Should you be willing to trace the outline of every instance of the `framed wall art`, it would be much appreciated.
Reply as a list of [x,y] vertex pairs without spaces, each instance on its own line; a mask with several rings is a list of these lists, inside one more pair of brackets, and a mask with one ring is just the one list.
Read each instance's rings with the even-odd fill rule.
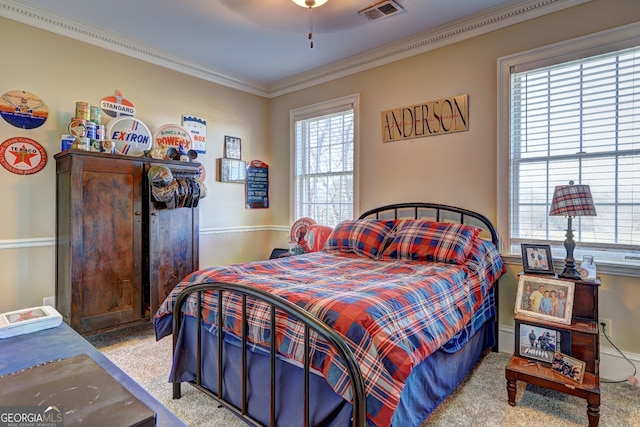
[[570,281],[564,281],[538,276],[522,275],[519,280],[516,298],[515,313],[520,314],[534,318],[567,325],[571,324],[575,283]]
[[218,174],[218,181],[224,182],[235,183],[244,183],[246,176],[246,162],[239,160],[223,158],[217,160],[218,166],[217,170]]
[[236,137],[228,136],[223,137],[225,141],[224,152],[224,157],[229,159],[233,159],[240,160],[241,158],[241,139]]
[[515,340],[515,353],[524,358],[543,362],[550,366],[554,358],[555,352],[571,353],[571,332],[567,330],[558,330],[548,327],[520,321],[516,319]]
[[524,272],[526,273],[547,274],[555,275],[550,245],[530,244],[521,244],[522,256]]

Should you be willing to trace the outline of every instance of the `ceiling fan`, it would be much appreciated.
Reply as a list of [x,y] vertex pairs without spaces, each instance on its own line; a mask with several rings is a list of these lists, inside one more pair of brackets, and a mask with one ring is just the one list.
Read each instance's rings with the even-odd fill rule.
[[292,0],[293,2],[302,7],[305,7],[309,9],[309,28],[308,37],[310,44],[310,48],[314,48],[313,37],[313,23],[312,10],[317,7],[321,6],[329,0]]

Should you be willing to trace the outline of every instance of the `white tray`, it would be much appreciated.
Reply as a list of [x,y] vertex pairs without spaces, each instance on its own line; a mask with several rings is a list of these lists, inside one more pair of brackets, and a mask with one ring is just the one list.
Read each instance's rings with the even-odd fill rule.
[[56,327],[62,323],[62,316],[53,307],[47,306],[40,306],[13,311],[0,314],[0,339],[26,334],[45,329]]

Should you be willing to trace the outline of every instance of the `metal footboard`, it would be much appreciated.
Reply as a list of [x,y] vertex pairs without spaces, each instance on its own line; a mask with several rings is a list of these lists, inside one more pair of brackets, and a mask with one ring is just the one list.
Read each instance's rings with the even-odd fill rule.
[[[248,296],[266,302],[270,307],[272,337],[275,337],[276,308],[297,320],[304,325],[304,418],[299,425],[310,426],[309,389],[310,364],[309,357],[310,348],[309,337],[312,330],[330,344],[341,357],[349,374],[353,399],[351,403],[353,407],[352,427],[366,427],[366,400],[364,384],[360,369],[351,351],[339,334],[312,315],[286,300],[263,291],[245,285],[216,282],[217,283],[204,283],[188,287],[179,294],[173,312],[173,348],[175,354],[180,327],[183,318],[182,307],[188,296],[196,292],[198,309],[197,324],[197,370],[196,379],[190,383],[215,399],[221,404],[245,420],[249,424],[257,426],[261,424],[249,415],[247,400],[247,330],[246,313]],[[224,333],[220,333],[223,329],[223,292],[233,292],[242,295],[242,316],[243,320],[241,341],[242,351],[242,399],[241,406],[237,407],[223,398],[223,347]],[[218,310],[217,322],[218,336],[218,376],[217,393],[212,392],[202,384],[202,334],[201,330],[202,316],[202,292],[217,292]],[[276,354],[275,339],[270,339],[270,426],[276,426],[276,387],[275,383],[276,367]],[[181,383],[173,382],[173,398],[178,399],[181,395]]]

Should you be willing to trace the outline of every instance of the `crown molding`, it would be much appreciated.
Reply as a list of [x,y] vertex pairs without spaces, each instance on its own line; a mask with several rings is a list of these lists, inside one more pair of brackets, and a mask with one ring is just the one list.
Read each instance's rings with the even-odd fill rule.
[[138,41],[125,38],[115,33],[58,15],[52,11],[34,7],[24,0],[0,0],[0,16],[138,59],[188,75],[255,95],[272,98],[353,74],[433,50],[502,28],[582,4],[592,0],[520,0],[496,7],[426,32],[406,38],[332,64],[267,85],[248,80],[228,72],[144,45]]
[[125,55],[188,75],[225,86],[261,96],[268,96],[267,89],[265,85],[239,77],[221,69],[216,69],[207,64],[200,63],[146,45],[136,40],[126,38],[119,34],[97,27],[57,14],[53,11],[35,7],[26,1],[16,0],[0,0],[0,16],[28,25]]
[[512,25],[582,4],[592,0],[521,0],[489,9],[442,26],[435,29],[414,35],[332,64],[282,80],[270,86],[268,92],[272,98],[339,78],[344,77],[443,47]]

